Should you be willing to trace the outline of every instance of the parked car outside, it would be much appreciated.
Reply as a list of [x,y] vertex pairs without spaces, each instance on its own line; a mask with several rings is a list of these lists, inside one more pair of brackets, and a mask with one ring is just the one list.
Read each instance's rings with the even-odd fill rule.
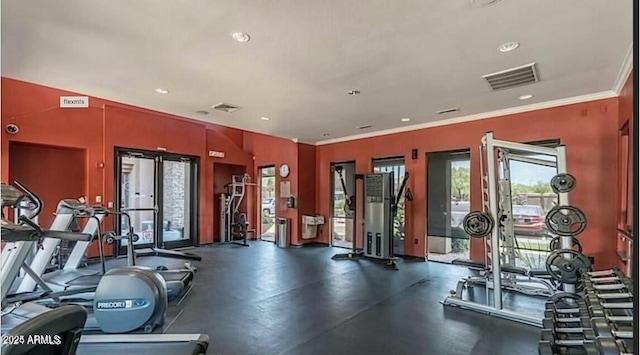
[[545,213],[541,207],[537,205],[512,205],[512,210],[514,233],[519,235],[542,236],[546,235],[545,217]]
[[262,209],[263,213],[270,215],[275,215],[275,198],[270,197],[268,198],[263,198],[262,201]]
[[461,227],[465,216],[470,212],[470,201],[451,201],[451,227]]

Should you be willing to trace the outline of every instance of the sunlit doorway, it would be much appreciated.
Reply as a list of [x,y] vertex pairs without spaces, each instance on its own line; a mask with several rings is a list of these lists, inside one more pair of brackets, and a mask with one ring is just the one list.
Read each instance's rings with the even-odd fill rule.
[[[346,199],[351,196],[355,196],[355,162],[348,162],[344,163],[336,163],[332,164],[331,173],[332,188],[331,201],[331,245],[337,247],[352,248],[355,236],[355,212],[346,207]],[[336,169],[334,169],[338,166],[342,167],[342,174],[347,191],[344,190],[340,176]]]
[[261,234],[260,239],[266,241],[275,242],[275,222],[276,206],[275,183],[275,166],[269,166],[267,167],[263,167],[259,169],[261,198],[261,207],[260,211],[261,227]]

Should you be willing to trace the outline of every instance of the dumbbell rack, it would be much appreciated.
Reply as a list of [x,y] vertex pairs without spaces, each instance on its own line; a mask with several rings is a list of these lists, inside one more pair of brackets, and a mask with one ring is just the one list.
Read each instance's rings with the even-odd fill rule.
[[545,316],[539,349],[539,355],[573,354],[600,355],[619,355],[633,354],[633,303],[634,299],[632,282],[623,273],[616,269],[594,272],[583,272],[582,281],[586,293],[583,298],[574,294],[559,294],[549,300],[545,306]]
[[[444,305],[455,306],[515,321],[540,327],[542,326],[542,318],[510,310],[503,308],[503,289],[502,264],[504,257],[502,251],[504,243],[500,244],[503,238],[513,237],[513,232],[510,198],[507,202],[501,196],[501,184],[509,181],[508,166],[501,165],[501,158],[509,159],[544,165],[555,166],[558,173],[566,173],[566,147],[561,145],[555,148],[498,140],[494,138],[493,132],[487,132],[482,139],[481,152],[482,159],[481,163],[483,192],[483,209],[493,217],[496,225],[485,239],[485,247],[486,265],[490,265],[490,271],[493,276],[486,288],[487,298],[486,305],[450,295],[443,301]],[[560,244],[562,249],[573,249],[573,238],[562,236]],[[558,193],[558,204],[563,205],[569,205],[568,193]],[[542,161],[532,158],[531,154],[554,157],[556,161]],[[566,292],[575,292],[575,286],[568,284],[563,286]],[[493,292],[492,300],[489,294],[490,287]],[[507,218],[503,219],[503,213],[507,213]],[[495,158],[498,151],[498,159]]]

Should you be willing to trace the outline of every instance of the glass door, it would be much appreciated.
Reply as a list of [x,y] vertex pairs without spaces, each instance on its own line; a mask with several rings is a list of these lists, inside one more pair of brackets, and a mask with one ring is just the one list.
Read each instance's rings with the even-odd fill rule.
[[[393,173],[394,182],[393,184],[394,194],[397,194],[399,190],[406,173],[405,170],[404,158],[387,158],[383,159],[374,159],[373,164],[373,173],[385,172],[389,172]],[[405,225],[405,198],[403,193],[400,197],[398,204],[398,208],[397,213],[394,218],[394,254],[400,256],[404,255]]]
[[195,164],[192,158],[172,156],[160,156],[161,170],[162,190],[159,197],[162,202],[160,205],[160,215],[162,215],[162,226],[158,236],[158,244],[163,248],[169,249],[194,245],[195,237],[194,239],[193,211],[197,211],[197,199],[195,193],[194,171]]
[[427,154],[427,210],[428,260],[449,263],[456,259],[469,259],[470,253],[470,243],[469,236],[464,232],[463,225],[464,218],[470,211],[470,151],[435,152]]
[[[197,176],[198,158],[171,154],[118,148],[116,152],[117,165],[116,176],[116,204],[121,210],[130,209],[146,209],[142,211],[128,211],[133,231],[140,237],[134,244],[135,249],[153,247],[167,249],[196,245],[198,231]],[[129,230],[128,219],[122,216],[117,222],[116,230],[124,234]],[[119,244],[118,254],[126,254],[127,239],[123,239]]]
[[[355,235],[355,215],[354,211],[350,210],[346,207],[346,198],[355,195],[355,162],[350,162],[346,163],[340,163],[332,164],[331,172],[332,184],[332,194],[331,198],[332,202],[331,217],[331,245],[338,247],[352,248]],[[338,166],[342,167],[342,173],[347,190],[345,193],[340,177],[336,169]]]
[[260,168],[261,204],[260,219],[261,217],[261,240],[275,242],[275,204],[276,200],[275,191],[275,169],[274,165],[269,167],[264,167]]
[[[145,154],[141,152],[122,152],[118,155],[119,185],[119,198],[118,204],[121,210],[133,208],[148,209],[153,208],[157,205],[156,182],[156,157]],[[154,246],[155,226],[156,213],[152,211],[129,211],[130,222],[134,232],[140,238],[133,244],[137,248],[146,248]],[[130,228],[129,221],[125,216],[121,216],[119,225],[121,234],[126,235]],[[128,241],[123,238],[120,243],[119,254],[125,254]]]

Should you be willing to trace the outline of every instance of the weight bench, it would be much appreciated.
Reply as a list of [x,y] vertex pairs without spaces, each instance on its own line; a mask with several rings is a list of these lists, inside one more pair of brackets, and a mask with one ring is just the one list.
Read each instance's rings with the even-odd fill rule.
[[[525,268],[506,265],[501,265],[502,272],[519,275],[540,278],[549,278],[551,277],[548,271],[544,268],[529,269]],[[474,270],[489,271],[483,263],[470,260],[466,259],[455,259],[451,262],[453,265],[466,266]]]
[[[556,292],[556,287],[546,280],[541,280],[541,278],[551,278],[546,269],[529,269],[507,265],[501,267],[503,273],[514,275],[516,277],[510,276],[502,277],[502,288],[505,289],[529,295],[548,297],[552,295]],[[459,281],[456,290],[451,292],[456,298],[462,298],[462,292],[467,285],[478,284],[492,287],[491,283],[487,283],[487,276],[492,277],[491,272],[483,263],[465,259],[454,259],[451,263],[454,265],[465,266],[472,270],[479,271],[481,276],[470,276]],[[522,283],[534,283],[541,284],[544,288],[522,285]],[[522,276],[527,278],[523,280],[517,280],[517,276]]]

